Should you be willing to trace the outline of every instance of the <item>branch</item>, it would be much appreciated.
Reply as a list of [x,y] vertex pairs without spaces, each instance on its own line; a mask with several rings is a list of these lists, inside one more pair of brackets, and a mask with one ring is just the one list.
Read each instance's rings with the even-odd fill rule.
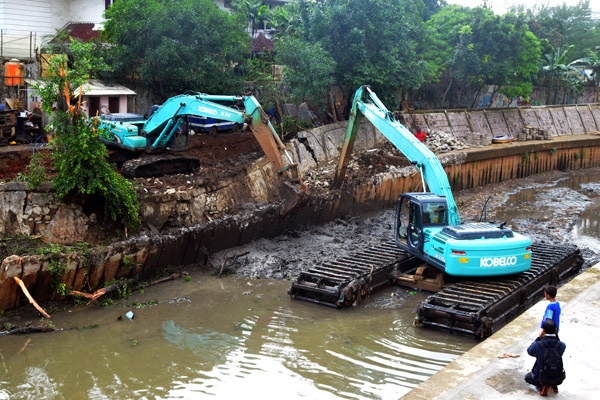
[[19,278],[15,276],[14,279],[21,288],[25,295],[28,299],[31,304],[46,318],[50,319],[50,315],[45,312],[32,297],[26,287],[23,281]]

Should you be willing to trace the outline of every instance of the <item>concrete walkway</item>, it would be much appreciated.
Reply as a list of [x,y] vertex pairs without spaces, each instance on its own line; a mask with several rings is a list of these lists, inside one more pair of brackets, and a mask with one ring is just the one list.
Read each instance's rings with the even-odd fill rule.
[[[542,300],[499,331],[457,359],[421,385],[402,397],[403,400],[421,399],[425,400],[438,399],[504,399],[541,398],[535,388],[524,381],[524,376],[533,366],[535,359],[527,354],[527,348],[540,332],[540,323],[547,301]],[[598,340],[600,336],[600,263],[589,269],[558,289],[557,299],[562,306],[560,337],[567,347],[563,358],[567,379],[559,388],[559,394],[550,392],[547,398],[566,399],[573,400],[578,399],[585,400],[596,397],[600,388],[600,360]],[[519,357],[500,358],[505,352]]]

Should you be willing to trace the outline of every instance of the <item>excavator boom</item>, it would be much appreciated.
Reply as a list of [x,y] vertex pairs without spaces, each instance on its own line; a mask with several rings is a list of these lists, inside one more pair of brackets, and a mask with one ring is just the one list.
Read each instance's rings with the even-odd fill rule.
[[391,142],[400,150],[419,171],[422,175],[425,183],[429,186],[430,191],[446,198],[450,210],[449,217],[449,224],[454,225],[460,224],[459,210],[455,202],[447,176],[437,157],[404,126],[396,120],[379,99],[369,86],[362,86],[356,91],[340,157],[334,178],[333,187],[338,188],[342,185],[350,157],[361,120],[363,115]]

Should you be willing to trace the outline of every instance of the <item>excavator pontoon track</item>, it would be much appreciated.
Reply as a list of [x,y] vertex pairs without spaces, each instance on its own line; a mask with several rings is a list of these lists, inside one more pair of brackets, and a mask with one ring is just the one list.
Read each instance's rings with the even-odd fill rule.
[[548,284],[557,285],[565,281],[580,270],[583,260],[578,249],[574,247],[533,244],[532,266],[529,271],[511,276],[477,280],[473,279],[457,281],[445,287],[441,291],[430,296],[417,307],[415,324],[468,334],[480,339],[486,338],[543,298],[544,289]]
[[[431,295],[416,308],[415,325],[443,329],[470,335],[484,339],[541,299],[545,287],[550,284],[558,285],[579,271],[583,261],[578,248],[574,247],[533,244],[532,267],[529,271],[509,276],[480,279],[463,279],[446,277],[451,279],[440,291]],[[302,273],[292,284],[288,294],[293,298],[338,308],[347,307],[381,287],[398,281],[396,277],[413,272],[421,265],[421,261],[398,248],[394,242],[390,241],[373,247],[365,251],[317,265]]]
[[288,293],[293,298],[303,300],[333,307],[340,308],[352,305],[356,301],[366,297],[373,291],[385,285],[390,285],[396,269],[402,269],[402,273],[413,268],[419,263],[417,259],[397,247],[394,242],[390,241],[375,246],[356,254],[331,261],[325,262],[301,273],[293,283]]

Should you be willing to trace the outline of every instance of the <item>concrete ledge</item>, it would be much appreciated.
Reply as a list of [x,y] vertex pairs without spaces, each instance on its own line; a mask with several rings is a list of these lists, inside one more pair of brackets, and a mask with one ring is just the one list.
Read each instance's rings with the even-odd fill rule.
[[[524,381],[524,376],[532,367],[535,359],[527,354],[527,348],[539,333],[541,317],[548,302],[542,300],[499,331],[458,358],[418,387],[401,397],[408,400],[421,399],[425,400],[438,399],[510,399],[539,398],[539,394],[528,384]],[[559,393],[548,395],[560,399],[590,399],[599,385],[596,380],[600,371],[600,363],[598,362],[596,338],[600,332],[600,318],[598,314],[600,303],[600,262],[559,288],[557,298],[562,308],[560,338],[568,346],[563,358],[567,379],[559,388]],[[505,353],[519,354],[517,358],[497,358]]]

